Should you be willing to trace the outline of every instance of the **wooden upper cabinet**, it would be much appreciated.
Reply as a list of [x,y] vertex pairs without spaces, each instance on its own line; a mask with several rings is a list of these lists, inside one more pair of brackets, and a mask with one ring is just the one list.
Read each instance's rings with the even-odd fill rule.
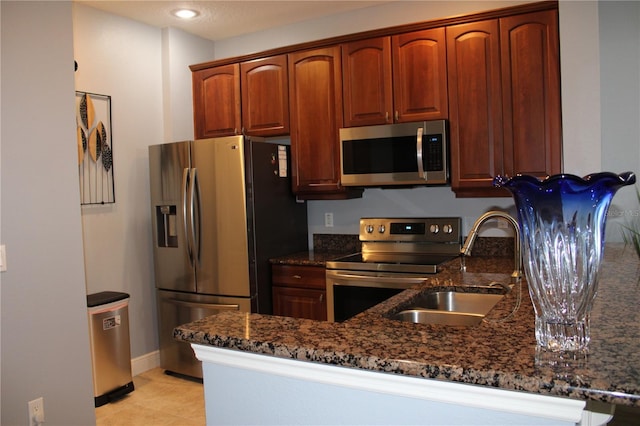
[[561,172],[561,155],[562,151],[561,130],[559,47],[556,9],[447,27],[447,47],[449,86],[452,187],[457,196],[509,196],[508,191],[492,187],[493,178],[497,175],[531,174],[540,177]]
[[279,55],[241,63],[242,118],[243,132],[248,135],[269,136],[285,135],[289,134],[289,112],[287,55]]
[[193,80],[194,126],[196,139],[200,139],[238,134],[241,130],[240,77],[239,64],[230,64],[193,72],[192,76]]
[[562,147],[560,79],[558,17],[556,9],[540,12],[518,15],[500,19],[500,30],[502,67],[504,127],[504,173],[509,175],[528,174],[543,178],[548,175],[562,173]]
[[341,186],[339,128],[429,120],[448,119],[451,186],[457,197],[510,196],[506,190],[494,188],[492,184],[496,175],[528,174],[541,177],[562,172],[562,145],[558,13],[555,2],[539,2],[425,23],[373,31],[280,48],[266,52],[193,66],[194,123],[196,139],[244,133],[261,136],[291,135],[293,190],[300,199],[337,199],[361,196],[362,189]]
[[500,45],[497,19],[458,25],[447,28],[448,85],[449,94],[451,179],[452,189],[458,194],[469,195],[469,190],[491,189],[493,176],[502,173],[502,127],[500,61]]
[[447,77],[447,64],[445,28],[435,28],[392,36],[394,104],[395,108],[394,116],[396,122],[409,122],[425,120],[444,119],[448,118]]
[[342,47],[344,112],[345,127],[448,118],[445,28],[436,28],[386,37],[382,37],[346,43]]
[[342,91],[340,46],[334,46],[289,54],[288,62],[289,72],[290,114],[293,192],[303,199],[337,199],[352,196],[352,192],[340,185],[339,148],[339,128],[343,127],[342,110]]
[[350,127],[391,123],[393,119],[392,66],[391,55],[391,41],[389,36],[347,43],[342,46],[344,125]]

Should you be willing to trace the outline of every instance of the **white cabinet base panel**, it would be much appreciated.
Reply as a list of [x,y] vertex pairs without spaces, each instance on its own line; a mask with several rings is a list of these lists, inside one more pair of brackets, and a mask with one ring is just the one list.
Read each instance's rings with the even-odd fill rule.
[[507,425],[571,425],[592,426],[606,424],[611,418],[611,413],[599,413],[585,410],[586,402],[577,400],[456,383],[417,378],[288,359],[193,344],[197,358],[203,361],[203,366],[207,420],[207,425],[222,424],[388,424]]

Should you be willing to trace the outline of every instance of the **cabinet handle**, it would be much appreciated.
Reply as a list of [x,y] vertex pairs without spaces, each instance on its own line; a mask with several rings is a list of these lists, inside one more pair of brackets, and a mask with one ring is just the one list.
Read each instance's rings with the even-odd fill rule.
[[397,122],[399,118],[399,114],[397,110],[395,112],[395,119]]
[[301,279],[302,277],[299,275],[293,275],[293,278],[297,279]]
[[321,293],[319,298],[319,302],[323,302],[324,296],[324,295],[325,294]]
[[389,122],[389,113],[390,112],[386,111],[385,116],[385,120],[388,124]]

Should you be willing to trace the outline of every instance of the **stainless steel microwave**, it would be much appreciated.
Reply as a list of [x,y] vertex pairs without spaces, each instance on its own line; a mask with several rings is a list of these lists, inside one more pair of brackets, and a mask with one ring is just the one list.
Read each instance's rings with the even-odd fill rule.
[[447,126],[445,120],[428,121],[347,128],[340,128],[340,147],[341,183],[345,186],[403,186],[426,185],[443,185],[448,183],[449,179]]

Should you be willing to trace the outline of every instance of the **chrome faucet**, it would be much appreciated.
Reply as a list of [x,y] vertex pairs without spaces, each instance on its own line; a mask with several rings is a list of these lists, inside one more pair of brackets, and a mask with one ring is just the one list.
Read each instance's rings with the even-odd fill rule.
[[460,252],[461,256],[470,256],[471,249],[475,241],[481,226],[488,220],[494,218],[502,218],[508,221],[514,229],[514,253],[515,261],[514,270],[511,276],[511,282],[516,283],[520,281],[522,277],[522,264],[521,251],[520,230],[518,222],[513,217],[506,213],[499,211],[489,211],[480,216],[475,222]]

